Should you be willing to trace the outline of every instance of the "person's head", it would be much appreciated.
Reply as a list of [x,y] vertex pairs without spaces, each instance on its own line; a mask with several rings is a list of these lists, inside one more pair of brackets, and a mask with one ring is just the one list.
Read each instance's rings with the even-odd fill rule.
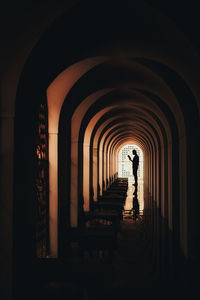
[[136,155],[137,154],[136,150],[134,150],[132,151],[133,155]]

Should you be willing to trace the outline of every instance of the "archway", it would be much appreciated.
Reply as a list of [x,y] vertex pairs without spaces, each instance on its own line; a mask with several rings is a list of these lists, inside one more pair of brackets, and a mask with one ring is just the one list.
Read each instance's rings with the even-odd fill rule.
[[[148,187],[152,196],[152,201],[157,200],[155,206],[159,207],[162,216],[166,219],[171,230],[175,228],[181,237],[180,244],[184,253],[188,255],[189,243],[187,237],[188,221],[195,209],[192,205],[187,203],[187,195],[195,193],[195,184],[190,182],[191,189],[185,185],[186,177],[186,163],[191,173],[196,168],[190,154],[198,151],[190,147],[190,139],[193,143],[194,137],[190,134],[194,130],[194,136],[198,131],[196,111],[196,101],[189,89],[185,98],[180,93],[183,89],[179,89],[179,94],[175,89],[175,82],[179,82],[179,87],[190,85],[189,72],[176,63],[176,58],[165,55],[166,59],[161,54],[161,49],[153,49],[146,47],[141,51],[141,45],[135,48],[135,42],[128,40],[132,33],[127,35],[127,43],[131,44],[125,49],[124,45],[118,45],[112,49],[108,51],[110,57],[115,56],[115,61],[107,65],[100,64],[105,60],[95,58],[100,52],[94,50],[98,46],[98,41],[94,48],[90,47],[92,39],[89,35],[85,37],[88,42],[87,51],[79,54],[79,44],[83,44],[81,28],[76,28],[76,45],[71,34],[66,48],[56,46],[57,49],[62,49],[64,56],[60,56],[58,51],[49,61],[45,60],[44,65],[40,65],[40,61],[44,61],[44,53],[51,53],[52,40],[57,38],[50,31],[49,36],[53,35],[53,38],[41,40],[38,47],[34,49],[25,67],[21,77],[17,97],[16,110],[15,179],[15,230],[17,250],[16,258],[21,253],[26,245],[28,249],[28,262],[35,257],[33,204],[35,200],[32,193],[32,177],[26,178],[26,174],[32,172],[33,137],[35,117],[35,112],[41,103],[42,95],[52,84],[54,78],[64,70],[65,75],[71,70],[70,76],[66,76],[65,80],[61,79],[64,89],[64,93],[57,112],[57,123],[53,132],[49,131],[50,145],[54,145],[55,150],[53,160],[55,168],[50,170],[50,174],[59,168],[58,174],[51,178],[51,189],[55,185],[54,194],[51,192],[50,203],[54,206],[51,230],[52,246],[52,253],[55,258],[58,254],[58,243],[57,232],[61,232],[64,240],[66,231],[63,229],[70,218],[67,214],[69,202],[74,212],[74,225],[77,226],[79,187],[77,180],[82,181],[82,176],[78,176],[78,170],[82,165],[76,157],[82,154],[78,141],[71,139],[74,112],[79,105],[93,93],[98,93],[101,88],[112,88],[121,85],[138,94],[131,97],[136,103],[139,96],[146,95],[133,107],[127,107],[127,112],[121,114],[124,100],[128,93],[117,93],[111,98],[107,97],[107,101],[111,101],[115,97],[118,101],[119,110],[115,116],[121,115],[128,121],[121,127],[117,128],[117,135],[113,130],[115,125],[107,123],[108,128],[98,133],[98,141],[95,141],[100,149],[97,155],[104,156],[100,159],[101,167],[105,170],[93,177],[96,182],[100,173],[101,185],[103,191],[103,181],[107,183],[113,174],[107,163],[112,155],[116,144],[123,138],[130,137],[132,125],[137,131],[137,138],[150,145]],[[92,58],[90,63],[82,68],[78,62],[84,61],[89,53]],[[187,117],[187,102],[188,98],[193,103],[189,117]],[[58,89],[54,88],[52,98],[55,102],[59,100]],[[188,129],[188,136],[185,135],[185,125],[189,124],[194,114],[194,121]],[[144,35],[144,45],[149,45],[147,31],[140,33]],[[23,121],[23,107],[27,107],[27,115],[24,119],[26,126],[25,130]],[[153,118],[152,122],[145,122],[144,115]],[[25,192],[21,192],[20,181],[23,180]],[[98,165],[95,156],[94,169],[98,171]],[[177,178],[179,174],[183,174],[180,185]],[[166,206],[170,203],[170,213],[166,213]],[[116,29],[116,35],[112,37],[115,45],[118,32]],[[23,236],[28,236],[27,245],[23,241]],[[83,113],[87,114],[90,108],[89,104]],[[87,184],[87,198],[91,189]],[[106,54],[107,45],[100,55]],[[55,32],[61,32],[60,27],[56,27]],[[180,83],[179,77],[183,77],[185,81]],[[121,34],[132,28],[128,26]],[[137,59],[135,58],[143,56],[146,60]],[[60,183],[59,192],[57,183],[58,177]],[[76,62],[79,70],[73,68]],[[103,36],[101,42],[107,44]],[[120,66],[116,64],[116,60],[120,60]],[[28,98],[31,106],[26,106]],[[192,207],[188,214],[187,206]],[[181,222],[178,216],[180,212],[182,217]],[[72,147],[72,142],[76,143],[75,148]],[[174,48],[174,43],[167,43]],[[123,54],[127,59],[124,64]],[[190,228],[195,228],[193,221]],[[23,159],[19,156],[21,149]],[[76,185],[73,190],[73,179]],[[182,200],[180,210],[179,203],[180,199]],[[154,101],[155,107],[149,103]],[[56,141],[60,139],[58,148]],[[165,35],[170,36],[171,30]],[[148,110],[147,103],[152,107]],[[101,105],[95,101],[94,105]],[[167,52],[166,46],[163,51]],[[83,125],[87,124],[84,119]],[[183,110],[186,117],[182,115]],[[60,167],[56,168],[58,162]],[[105,100],[103,105],[107,105]],[[16,177],[21,175],[20,179]]]
[[121,147],[118,153],[118,176],[119,178],[128,177],[128,189],[126,202],[124,207],[125,211],[128,211],[134,207],[134,203],[133,203],[135,187],[135,185],[133,189],[133,186],[135,183],[133,175],[132,164],[129,159],[128,154],[133,160],[133,155],[131,151],[136,150],[137,154],[139,157],[138,176],[138,180],[137,197],[139,208],[138,207],[138,212],[143,215],[144,205],[144,157],[142,149],[137,144],[131,143],[127,143]]
[[126,144],[119,150],[118,157],[118,177],[131,177],[133,176],[132,171],[132,166],[130,163],[130,161],[127,156],[130,155],[132,159],[132,151],[135,150],[137,151],[137,155],[139,156],[139,163],[138,172],[138,176],[140,180],[143,180],[143,160],[144,162],[143,152],[141,148],[138,145],[134,144]]

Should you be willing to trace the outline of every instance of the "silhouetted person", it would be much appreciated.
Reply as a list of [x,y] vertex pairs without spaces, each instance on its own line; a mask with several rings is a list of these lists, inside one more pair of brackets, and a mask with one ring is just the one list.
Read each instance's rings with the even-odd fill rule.
[[137,172],[139,164],[139,156],[137,154],[136,150],[133,150],[132,152],[134,156],[133,161],[129,155],[128,156],[129,160],[132,162],[133,174],[135,181],[135,186],[137,186],[138,179],[137,176]]

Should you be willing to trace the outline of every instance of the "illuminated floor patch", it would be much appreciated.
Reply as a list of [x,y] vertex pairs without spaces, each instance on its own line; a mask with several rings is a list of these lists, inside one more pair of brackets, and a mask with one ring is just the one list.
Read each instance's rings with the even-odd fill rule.
[[143,184],[143,180],[139,178],[138,181],[138,187],[137,198],[136,200],[136,195],[134,195],[135,189],[134,183],[134,179],[133,177],[129,177],[128,180],[128,186],[127,195],[124,207],[123,218],[123,220],[132,219],[133,219],[133,215],[135,214],[134,203],[134,201],[138,203],[138,212],[139,210],[138,216],[142,216],[143,215],[144,203],[144,195]]

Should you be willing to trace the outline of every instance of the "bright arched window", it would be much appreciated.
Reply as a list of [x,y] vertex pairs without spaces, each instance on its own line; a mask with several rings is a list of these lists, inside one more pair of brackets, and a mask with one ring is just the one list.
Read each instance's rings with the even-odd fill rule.
[[121,148],[118,155],[118,177],[131,177],[133,176],[132,167],[132,162],[129,160],[128,156],[129,154],[132,160],[134,156],[132,153],[133,150],[136,150],[139,157],[138,177],[138,179],[143,179],[143,153],[141,149],[141,148],[134,144],[127,144]]
[[120,150],[118,154],[118,177],[128,177],[128,183],[129,189],[128,187],[126,202],[124,207],[125,211],[129,211],[133,206],[133,201],[135,188],[133,184],[134,182],[133,172],[132,167],[132,163],[129,159],[128,156],[129,154],[132,160],[134,156],[132,153],[133,150],[136,150],[139,157],[139,163],[137,175],[138,175],[138,188],[137,197],[139,205],[139,208],[140,214],[143,214],[144,206],[144,199],[143,178],[143,162],[144,164],[143,152],[140,147],[134,144],[125,144]]

